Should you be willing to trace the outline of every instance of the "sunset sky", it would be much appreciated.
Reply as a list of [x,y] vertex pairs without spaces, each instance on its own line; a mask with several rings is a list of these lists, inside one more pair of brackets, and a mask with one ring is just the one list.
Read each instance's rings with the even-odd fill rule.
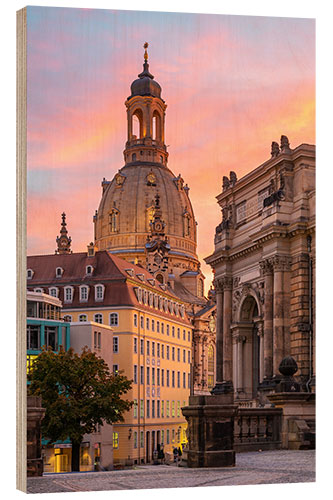
[[[87,244],[93,240],[93,215],[100,202],[102,177],[110,180],[123,165],[123,153],[127,131],[125,100],[130,94],[130,85],[142,70],[144,42],[149,42],[149,69],[162,87],[162,97],[168,105],[166,117],[166,142],[169,154],[169,167],[177,176],[180,172],[190,189],[190,196],[198,225],[198,254],[201,261],[212,252],[215,228],[221,220],[221,213],[215,198],[221,191],[222,176],[234,170],[239,178],[269,158],[272,140],[279,142],[281,134],[288,135],[292,149],[301,143],[315,143],[315,21],[310,19],[256,17],[34,7],[28,8],[28,255],[54,253],[62,212],[66,212],[73,251],[86,251]],[[202,262],[202,269],[209,283],[211,276],[210,268]]]

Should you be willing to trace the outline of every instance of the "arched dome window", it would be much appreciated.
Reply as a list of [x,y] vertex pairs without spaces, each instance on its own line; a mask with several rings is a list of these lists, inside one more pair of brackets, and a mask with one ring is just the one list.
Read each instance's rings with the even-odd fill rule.
[[183,218],[184,226],[184,236],[190,236],[191,224],[191,219],[190,215],[186,210],[184,213],[184,220]]
[[110,232],[118,232],[119,228],[119,212],[117,209],[113,208],[109,216],[109,224]]

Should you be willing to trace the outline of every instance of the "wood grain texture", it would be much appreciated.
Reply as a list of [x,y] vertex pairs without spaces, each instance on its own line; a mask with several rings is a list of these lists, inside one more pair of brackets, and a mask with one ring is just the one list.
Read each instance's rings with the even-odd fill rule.
[[16,353],[17,390],[16,397],[17,412],[16,417],[17,421],[16,440],[16,488],[26,492],[27,482],[27,475],[26,466],[27,462],[26,439],[26,396],[27,392],[26,379],[26,344],[25,340],[26,324],[26,192],[27,170],[27,97],[27,50],[26,37],[27,33],[26,14],[26,8],[17,11],[17,107],[16,111],[17,117],[16,171],[17,175],[16,186],[16,207],[17,241],[16,251],[17,293],[17,309],[16,318],[17,322]]

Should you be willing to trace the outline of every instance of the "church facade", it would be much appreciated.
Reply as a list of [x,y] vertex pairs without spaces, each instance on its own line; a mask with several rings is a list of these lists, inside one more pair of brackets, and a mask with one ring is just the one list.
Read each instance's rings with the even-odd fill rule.
[[256,406],[268,403],[266,396],[274,389],[281,378],[279,366],[284,357],[292,356],[299,367],[295,375],[303,391],[314,392],[315,382],[315,168],[315,149],[314,145],[302,144],[291,150],[287,136],[281,136],[281,144],[272,142],[271,158],[238,181],[235,172],[223,178],[222,192],[216,197],[222,210],[222,221],[216,228],[214,253],[204,260],[215,270],[216,314],[216,341],[221,347],[222,356],[217,365],[217,380],[220,390],[227,392],[234,391],[235,398],[241,405]]

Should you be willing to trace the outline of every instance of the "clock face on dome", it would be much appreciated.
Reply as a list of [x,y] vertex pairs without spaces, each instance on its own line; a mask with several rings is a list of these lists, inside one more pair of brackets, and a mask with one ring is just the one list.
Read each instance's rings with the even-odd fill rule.
[[154,184],[156,181],[156,177],[154,173],[150,172],[147,176],[147,181],[152,184]]
[[118,173],[115,177],[116,184],[119,186],[120,186],[124,183],[125,179],[125,177],[123,175],[119,174]]

